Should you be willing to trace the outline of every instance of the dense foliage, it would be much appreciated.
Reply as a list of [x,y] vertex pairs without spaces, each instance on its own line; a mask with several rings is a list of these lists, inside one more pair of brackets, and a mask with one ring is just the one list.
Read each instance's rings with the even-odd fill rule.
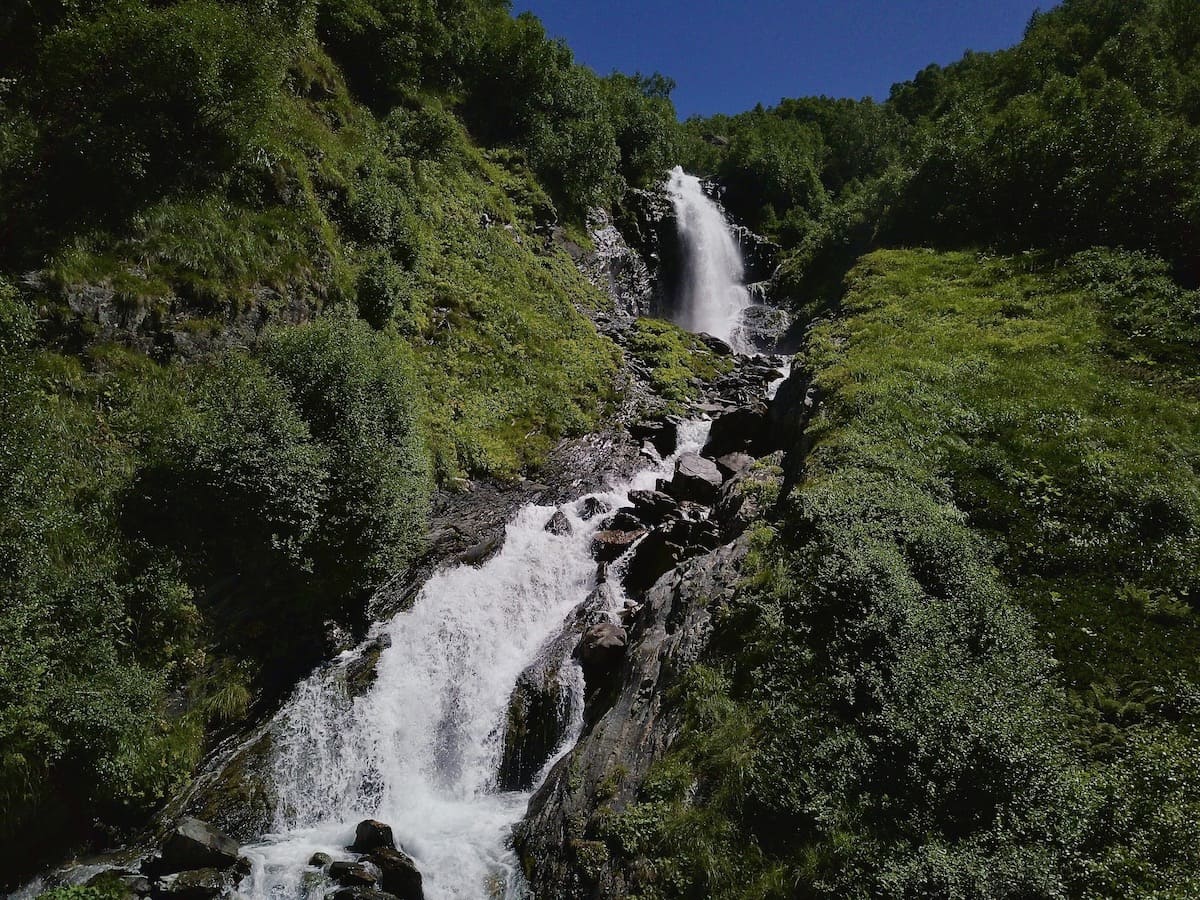
[[658,178],[674,154],[675,118],[665,78],[592,74],[531,17],[513,18],[504,0],[154,0],[19,0],[0,9],[0,593],[0,839],[25,868],[102,828],[136,822],[188,777],[211,736],[271,701],[324,653],[326,621],[361,627],[365,598],[420,551],[431,486],[478,474],[509,478],[535,467],[558,437],[590,427],[612,395],[617,353],[578,311],[604,302],[560,248],[563,227],[577,239],[586,207]]
[[1194,282],[1200,269],[1200,62],[1196,52],[1197,11],[1188,0],[1067,0],[1050,11],[1035,15],[1018,47],[992,54],[970,54],[949,67],[930,66],[909,82],[896,85],[886,103],[806,98],[734,116],[691,120],[685,126],[687,157],[694,169],[719,176],[728,189],[727,205],[750,224],[774,233],[790,252],[782,287],[797,303],[839,290],[842,274],[871,246],[935,244],[950,247],[990,244],[1009,249],[1046,248],[1070,252],[1098,244],[1145,251],[1170,261],[1179,275]]
[[[740,599],[718,613],[716,654],[685,677],[680,694],[688,723],[681,741],[644,786],[642,801],[612,815],[602,837],[614,854],[653,860],[648,897],[1055,897],[1190,896],[1196,892],[1199,628],[1192,602],[1200,585],[1195,543],[1200,530],[1200,414],[1191,365],[1177,360],[1181,344],[1194,356],[1197,294],[1182,292],[1141,256],[1090,250],[1056,269],[1043,258],[889,251],[867,256],[851,273],[842,316],[813,327],[798,361],[823,398],[807,430],[803,481],[781,502],[778,521],[757,532],[749,582]],[[1165,345],[1139,322],[1148,314],[1181,340]]]

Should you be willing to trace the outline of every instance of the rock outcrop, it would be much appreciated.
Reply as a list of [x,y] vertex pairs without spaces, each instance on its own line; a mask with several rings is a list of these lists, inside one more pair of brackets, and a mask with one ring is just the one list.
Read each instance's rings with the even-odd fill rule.
[[610,702],[571,752],[556,765],[531,801],[528,815],[515,831],[515,845],[536,898],[582,898],[627,896],[639,892],[629,873],[598,855],[589,855],[600,819],[632,802],[651,765],[669,749],[677,730],[679,712],[670,705],[670,690],[684,671],[697,660],[709,641],[713,609],[733,596],[739,578],[738,567],[747,547],[743,539],[691,560],[656,583],[648,593],[628,634],[628,645],[617,670],[610,676],[616,685],[610,697],[597,702]]

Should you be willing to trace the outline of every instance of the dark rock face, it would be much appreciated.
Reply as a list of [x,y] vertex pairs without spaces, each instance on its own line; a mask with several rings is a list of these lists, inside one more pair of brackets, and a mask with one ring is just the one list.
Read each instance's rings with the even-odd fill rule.
[[238,862],[239,846],[232,838],[203,821],[193,818],[186,818],[176,827],[163,846],[160,863],[162,871],[167,872],[208,869],[222,870],[231,868]]
[[732,452],[716,459],[717,467],[727,479],[747,470],[753,465],[755,458],[744,452]]
[[585,521],[589,521],[597,516],[608,512],[611,508],[608,503],[598,497],[590,496],[582,500],[580,506],[580,517]]
[[716,418],[711,425],[708,439],[702,451],[704,455],[715,459],[736,452],[744,452],[755,456],[765,452],[769,441],[769,430],[768,409],[765,403],[759,403],[752,406],[737,408]]
[[685,549],[680,543],[671,540],[665,531],[655,530],[639,546],[629,564],[624,581],[625,587],[630,594],[636,596],[651,588],[664,574],[672,569],[684,558]]
[[628,509],[621,509],[601,525],[603,531],[620,531],[629,532],[643,530],[645,523],[632,511]]
[[228,879],[224,873],[214,868],[202,868],[182,872],[162,879],[157,886],[156,893],[174,900],[214,900],[222,895],[229,887]]
[[386,892],[402,900],[424,900],[423,880],[414,860],[402,851],[388,848],[380,848],[370,854],[369,859],[381,871],[380,887]]
[[637,531],[599,531],[592,537],[592,551],[597,560],[601,562],[610,562],[617,559],[646,532],[639,530]]
[[340,884],[347,887],[369,887],[375,885],[380,877],[373,868],[361,862],[338,861],[330,864],[328,868],[328,873],[331,878]]
[[[531,801],[528,815],[515,831],[514,840],[534,897],[561,900],[628,896],[644,892],[635,872],[627,871],[603,854],[587,855],[589,839],[604,816],[634,801],[650,766],[668,750],[677,732],[679,712],[670,704],[670,691],[680,674],[696,661],[711,635],[710,607],[731,598],[739,579],[738,566],[746,551],[744,539],[688,562],[651,588],[628,636],[628,648],[610,678],[615,684],[607,709],[584,711],[592,725],[571,752],[558,763]],[[607,696],[588,703],[609,701]]]
[[380,848],[386,848],[395,849],[395,843],[391,826],[376,820],[365,820],[356,825],[355,840],[349,849],[354,852],[365,854]]
[[585,680],[589,687],[599,680],[604,678],[618,666],[625,653],[628,638],[626,630],[622,627],[609,622],[603,622],[593,626],[585,632],[575,652],[584,669]]
[[629,428],[631,436],[640,441],[648,441],[655,449],[660,456],[665,457],[673,453],[678,443],[678,420],[670,417],[656,420],[645,420],[631,424]]
[[679,507],[678,501],[670,495],[660,491],[634,490],[629,493],[629,500],[633,505],[636,515],[647,524],[654,525],[658,524],[677,511]]
[[747,308],[742,315],[742,335],[757,351],[765,353],[777,353],[787,344],[787,336],[793,324],[792,316],[784,310],[774,306],[763,304],[757,304]]
[[694,453],[684,453],[678,458],[674,476],[670,484],[670,494],[678,500],[692,500],[702,503],[710,503],[715,500],[718,491],[724,479],[713,461]]
[[561,510],[557,510],[545,524],[544,529],[549,533],[560,536],[570,535],[573,529],[569,520]]
[[497,778],[497,787],[503,791],[529,790],[546,762],[565,738],[570,719],[568,697],[561,682],[559,663],[547,662],[528,667],[519,677],[510,699],[503,742],[502,755]]
[[346,887],[326,894],[325,900],[397,900],[395,895],[375,889],[363,887]]

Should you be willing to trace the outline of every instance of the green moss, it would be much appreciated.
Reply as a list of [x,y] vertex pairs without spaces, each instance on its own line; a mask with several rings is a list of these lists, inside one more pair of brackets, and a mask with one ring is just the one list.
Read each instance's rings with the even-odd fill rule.
[[635,324],[629,344],[629,351],[638,361],[649,368],[650,381],[657,394],[670,401],[685,401],[696,396],[698,385],[732,369],[732,360],[716,355],[696,336],[667,321],[654,319],[639,319]]

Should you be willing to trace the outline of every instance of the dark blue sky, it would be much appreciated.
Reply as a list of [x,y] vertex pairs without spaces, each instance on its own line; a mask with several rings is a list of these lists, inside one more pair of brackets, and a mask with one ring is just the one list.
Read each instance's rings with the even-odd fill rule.
[[929,62],[949,63],[968,50],[992,50],[1017,44],[1034,9],[1053,7],[1052,0],[761,0],[514,0],[514,11],[531,10],[541,18],[552,36],[565,38],[579,60],[605,75],[613,70],[664,73],[678,82],[674,99],[681,116],[743,111],[760,102],[771,106],[784,97],[824,94],[833,96],[886,98],[892,83],[910,78]]

